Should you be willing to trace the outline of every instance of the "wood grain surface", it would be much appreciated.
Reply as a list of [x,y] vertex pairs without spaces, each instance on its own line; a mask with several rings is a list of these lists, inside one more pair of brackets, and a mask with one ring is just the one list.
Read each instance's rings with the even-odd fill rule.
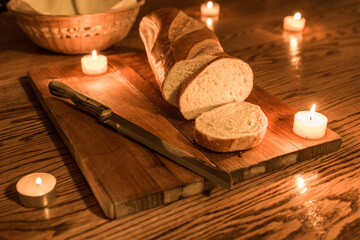
[[[0,207],[0,239],[229,239],[360,239],[360,113],[359,109],[360,95],[360,2],[352,0],[287,1],[283,0],[257,1],[221,1],[221,13],[219,21],[215,23],[215,30],[225,51],[248,62],[254,71],[255,81],[258,85],[298,109],[307,109],[315,102],[319,111],[329,118],[329,127],[342,137],[343,142],[338,152],[294,165],[277,172],[270,173],[241,182],[231,191],[217,188],[207,195],[198,195],[112,221],[106,219],[80,170],[32,90],[26,77],[28,70],[36,66],[79,62],[81,56],[60,55],[43,50],[31,43],[16,25],[7,13],[0,13]],[[51,207],[44,209],[31,209],[22,207],[16,195],[15,184],[22,176],[37,171],[49,172],[58,179],[58,198]],[[194,17],[200,18],[198,1],[149,1],[141,9],[137,22],[127,38],[103,53],[114,54],[132,52],[143,47],[136,28],[140,18],[151,11],[162,6],[178,7]],[[299,9],[308,20],[303,34],[293,35],[282,31],[282,18]]]

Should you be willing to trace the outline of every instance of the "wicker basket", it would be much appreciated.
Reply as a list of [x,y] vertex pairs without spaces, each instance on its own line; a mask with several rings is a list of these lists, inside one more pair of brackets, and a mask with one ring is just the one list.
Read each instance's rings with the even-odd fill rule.
[[116,10],[100,13],[82,15],[62,16],[31,15],[12,11],[18,25],[34,43],[41,47],[55,52],[69,54],[77,54],[90,53],[93,49],[98,50],[104,50],[126,37],[135,21],[141,6],[144,4],[144,0],[142,0],[131,8],[123,10]]

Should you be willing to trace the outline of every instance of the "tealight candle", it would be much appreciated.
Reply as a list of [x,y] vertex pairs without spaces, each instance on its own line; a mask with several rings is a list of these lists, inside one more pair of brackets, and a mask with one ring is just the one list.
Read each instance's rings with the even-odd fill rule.
[[56,199],[56,179],[53,175],[46,173],[33,173],[23,177],[18,181],[16,185],[16,189],[18,193],[20,201],[23,205],[27,207],[42,208],[47,206],[51,203]]
[[201,15],[204,16],[210,16],[214,17],[219,15],[220,11],[220,5],[217,3],[210,1],[206,2],[208,3],[202,3],[201,6]]
[[295,16],[286,16],[283,21],[283,28],[286,30],[291,31],[298,32],[303,30],[305,26],[306,19],[301,17],[301,14],[298,12],[293,15]]
[[87,75],[97,75],[105,73],[107,70],[107,60],[106,56],[102,55],[97,55],[96,51],[94,50],[93,49],[92,55],[87,55],[81,58],[81,62],[82,72]]
[[293,131],[298,135],[305,138],[314,139],[320,138],[324,136],[326,131],[327,123],[328,120],[327,117],[317,112],[315,112],[315,104],[314,104],[311,109],[310,111],[301,111],[295,114],[294,119]]

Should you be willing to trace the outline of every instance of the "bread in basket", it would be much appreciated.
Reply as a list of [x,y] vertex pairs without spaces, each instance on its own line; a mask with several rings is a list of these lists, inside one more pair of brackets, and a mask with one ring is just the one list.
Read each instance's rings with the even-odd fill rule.
[[145,0],[141,0],[130,6],[120,9],[115,9],[104,12],[88,14],[74,15],[47,15],[26,13],[14,11],[9,7],[9,10],[14,16],[19,26],[34,43],[41,47],[55,52],[67,54],[75,54],[90,53],[93,49],[100,50],[104,50],[126,37],[135,21],[141,6],[144,4]]

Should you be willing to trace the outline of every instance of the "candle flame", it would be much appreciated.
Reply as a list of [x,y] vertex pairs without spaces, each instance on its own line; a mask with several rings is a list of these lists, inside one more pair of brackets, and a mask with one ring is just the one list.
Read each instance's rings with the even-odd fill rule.
[[92,53],[92,60],[95,61],[97,60],[97,55],[96,50],[93,50]]
[[315,113],[316,104],[313,104],[311,108],[310,112]]
[[313,118],[315,113],[315,109],[316,105],[314,104],[313,104],[309,113],[310,123]]
[[212,26],[213,22],[214,21],[210,18],[208,18],[206,19],[206,23],[210,28]]
[[293,18],[296,20],[300,20],[301,19],[301,15],[300,12],[297,12],[295,13]]
[[39,177],[37,177],[35,182],[37,186],[38,185],[41,185],[42,183],[42,179]]
[[213,8],[213,4],[212,1],[208,1],[210,2],[207,2],[207,8]]

